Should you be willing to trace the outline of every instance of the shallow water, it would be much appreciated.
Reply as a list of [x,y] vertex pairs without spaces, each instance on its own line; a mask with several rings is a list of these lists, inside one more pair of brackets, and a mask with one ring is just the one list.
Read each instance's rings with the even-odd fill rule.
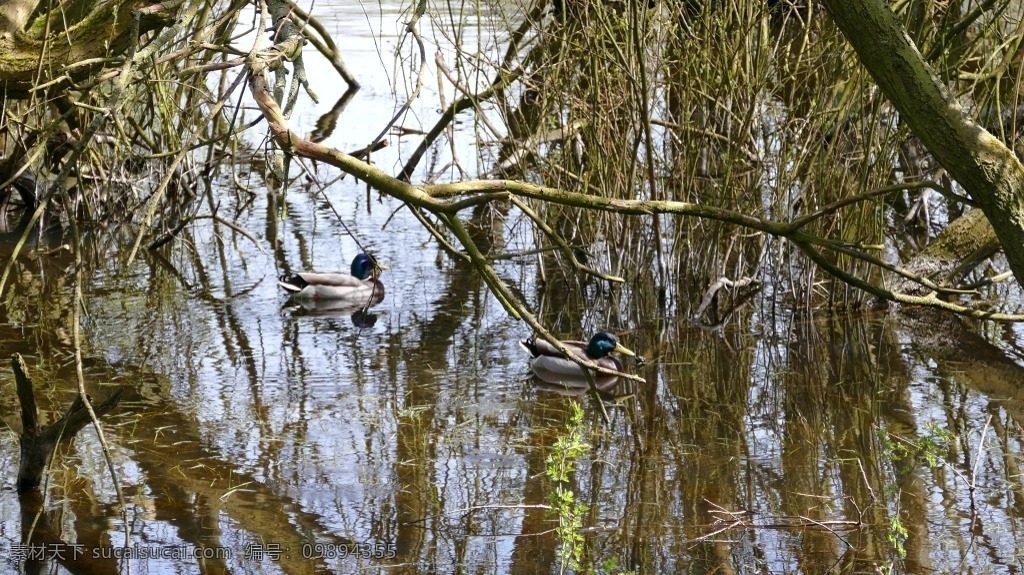
[[[320,197],[292,188],[283,201],[261,189],[237,220],[260,239],[263,253],[242,236],[204,220],[189,228],[188,236],[122,270],[114,257],[94,272],[87,288],[84,328],[87,385],[98,398],[123,385],[126,397],[104,426],[128,505],[131,559],[121,561],[124,528],[94,432],[84,429],[51,466],[43,513],[28,546],[22,534],[39,502],[14,492],[20,416],[11,371],[0,368],[0,470],[0,559],[9,571],[64,573],[200,573],[431,572],[556,573],[565,565],[557,516],[547,509],[557,485],[545,473],[558,440],[566,436],[573,400],[584,405],[583,440],[590,445],[566,483],[580,503],[581,572],[619,573],[718,572],[1017,572],[1022,564],[1021,402],[1020,327],[966,326],[950,320],[892,314],[824,318],[802,317],[766,299],[722,332],[702,331],[681,318],[651,319],[640,310],[571,309],[580,293],[561,298],[558,285],[540,291],[532,259],[499,260],[495,269],[538,308],[544,296],[552,326],[584,318],[561,333],[572,338],[606,326],[651,361],[636,369],[648,384],[622,383],[615,392],[626,396],[604,420],[594,400],[541,389],[528,377],[526,357],[515,342],[530,331],[508,316],[471,269],[444,257],[409,212],[346,179],[328,190],[344,227]],[[53,421],[75,396],[70,337],[70,256],[22,257],[0,307],[0,355],[25,354],[45,417]],[[375,46],[386,54],[396,42],[393,10],[375,16],[376,4],[336,12],[348,60],[365,84],[328,142],[345,150],[364,146],[378,125],[362,125],[393,111]],[[294,309],[275,283],[277,274],[302,268],[345,269],[360,245],[392,268],[383,276],[388,296],[364,318]],[[496,235],[493,249],[515,251],[529,244],[515,215],[479,222]],[[392,167],[412,148],[395,145],[376,160]],[[294,123],[310,122],[333,103],[296,113]],[[365,34],[365,21],[386,30],[377,40]],[[474,136],[466,132],[460,152],[471,158]],[[433,119],[428,104],[416,112]]]

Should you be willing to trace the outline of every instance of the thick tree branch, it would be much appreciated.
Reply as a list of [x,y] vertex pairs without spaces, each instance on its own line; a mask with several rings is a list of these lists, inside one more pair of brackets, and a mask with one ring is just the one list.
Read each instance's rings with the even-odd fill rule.
[[[936,295],[942,288],[928,278],[900,268],[881,259],[829,240],[806,233],[801,229],[811,220],[855,201],[840,201],[804,218],[788,222],[780,222],[709,205],[671,200],[657,201],[625,199],[575,192],[509,180],[479,180],[424,186],[417,186],[389,175],[368,163],[337,150],[303,138],[291,131],[277,103],[268,91],[264,73],[277,58],[277,51],[271,50],[251,54],[248,62],[251,72],[249,82],[252,95],[268,122],[271,133],[278,145],[288,153],[330,164],[368,184],[373,188],[411,205],[437,214],[457,236],[460,225],[455,214],[464,208],[488,201],[507,201],[511,198],[526,198],[584,209],[607,211],[627,215],[671,214],[711,219],[744,227],[791,240],[821,266],[843,281],[888,301],[934,307],[969,316],[1004,321],[1023,321],[1024,316],[991,313],[940,300]],[[814,246],[820,246],[852,256],[924,287],[927,295],[917,296],[876,286],[829,263]],[[512,315],[525,319],[547,340],[549,335],[509,292],[479,254],[474,257],[474,246],[459,239],[495,294]],[[911,185],[903,185],[858,195],[856,202],[871,199],[883,193],[900,191]],[[522,207],[522,202],[512,202]]]
[[965,188],[984,211],[1001,243],[1010,266],[1019,283],[1024,283],[1024,168],[1011,150],[995,137],[970,119],[929,67],[884,0],[825,0],[828,11],[857,53],[862,63],[907,123],[944,168]]
[[[0,82],[7,97],[20,98],[41,86],[52,86],[55,82],[44,79],[37,83],[36,74],[41,53],[45,51],[47,68],[55,71],[52,77],[59,84],[87,78],[98,69],[110,64],[108,57],[122,54],[132,40],[133,19],[138,16],[139,30],[142,34],[165,26],[173,20],[183,2],[173,2],[145,4],[124,0],[96,2],[89,12],[66,28],[50,30],[51,34],[59,34],[59,42],[43,37],[46,27],[26,24],[27,28],[13,33],[0,33]],[[66,14],[55,13],[49,17],[61,22],[66,21]],[[36,18],[48,17],[44,13]]]

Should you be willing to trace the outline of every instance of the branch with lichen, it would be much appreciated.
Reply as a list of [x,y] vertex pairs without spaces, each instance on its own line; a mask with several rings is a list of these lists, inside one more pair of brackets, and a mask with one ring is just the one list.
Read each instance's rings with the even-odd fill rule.
[[[407,171],[396,178],[360,159],[302,137],[291,131],[283,114],[268,89],[265,75],[272,52],[254,52],[247,61],[250,69],[249,83],[253,98],[267,120],[273,140],[287,153],[332,165],[366,183],[372,188],[397,199],[413,208],[434,214],[454,236],[489,288],[511,315],[526,322],[542,337],[564,353],[566,349],[529,311],[495,272],[465,229],[457,215],[461,210],[487,202],[505,202],[517,208],[554,242],[578,270],[611,281],[620,279],[588,268],[575,259],[565,241],[524,201],[530,200],[587,210],[607,211],[626,216],[675,215],[708,219],[746,228],[789,240],[814,262],[837,279],[887,301],[935,308],[971,317],[1001,321],[1024,321],[1024,315],[997,313],[977,309],[940,299],[939,295],[957,293],[914,271],[901,268],[867,252],[805,231],[808,224],[852,205],[909,189],[936,186],[929,183],[911,183],[874,190],[836,202],[810,214],[788,221],[779,221],[704,204],[669,200],[620,199],[509,180],[475,180],[433,185],[416,185],[406,181]],[[881,287],[853,274],[830,262],[822,253],[823,248],[867,263],[923,289],[925,295],[914,295]],[[636,380],[640,378],[600,368],[593,363],[568,355],[581,365],[601,373],[618,375]],[[430,230],[437,238],[437,230]]]

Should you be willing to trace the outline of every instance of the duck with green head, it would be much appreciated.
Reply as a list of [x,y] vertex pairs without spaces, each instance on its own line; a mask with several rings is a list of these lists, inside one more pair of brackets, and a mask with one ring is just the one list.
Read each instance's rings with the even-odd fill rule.
[[365,253],[360,253],[351,261],[350,274],[334,273],[302,272],[292,275],[281,276],[278,282],[281,287],[291,292],[293,299],[304,301],[345,301],[373,305],[383,300],[384,294],[384,287],[379,278],[381,271],[388,268],[377,262],[375,258]]
[[[533,338],[528,340],[521,340],[520,345],[531,355],[530,364],[532,371],[543,379],[548,380],[550,376],[584,377],[583,369],[544,339]],[[609,354],[615,352],[635,358],[635,353],[619,343],[615,336],[607,332],[598,332],[587,342],[570,340],[561,342],[578,358],[588,360],[603,368],[622,372],[622,364],[619,359]]]

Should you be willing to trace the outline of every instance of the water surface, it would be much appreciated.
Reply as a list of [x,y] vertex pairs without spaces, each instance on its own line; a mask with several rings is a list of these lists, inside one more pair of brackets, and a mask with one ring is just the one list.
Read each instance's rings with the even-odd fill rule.
[[[0,470],[0,559],[9,571],[72,573],[300,573],[331,572],[641,573],[1016,572],[1021,566],[1021,404],[1020,328],[966,325],[950,319],[884,313],[812,318],[765,297],[721,331],[700,330],[682,316],[659,317],[634,306],[620,309],[597,286],[540,286],[533,258],[496,259],[496,270],[568,338],[608,328],[651,361],[636,369],[648,384],[622,383],[615,392],[633,396],[608,409],[607,422],[594,399],[540,389],[528,375],[526,357],[516,343],[529,329],[509,317],[471,269],[446,257],[407,210],[346,178],[326,189],[341,221],[319,195],[294,187],[282,196],[262,188],[232,211],[263,247],[209,220],[196,222],[181,239],[124,269],[113,256],[89,275],[84,326],[87,385],[98,398],[124,385],[125,400],[104,425],[126,500],[132,559],[123,560],[124,526],[96,436],[87,428],[59,453],[50,471],[42,514],[28,546],[23,533],[40,501],[14,493],[20,419],[12,375],[0,369]],[[22,256],[0,307],[0,355],[25,354],[45,416],[52,421],[75,396],[70,335],[70,255]],[[346,3],[324,20],[346,39],[345,56],[364,84],[326,143],[347,150],[364,146],[394,109],[390,55],[398,43],[397,7]],[[295,308],[280,291],[275,276],[298,269],[343,270],[361,248],[388,264],[386,300],[363,317]],[[584,405],[583,439],[591,447],[575,464],[566,486],[580,503],[581,565],[573,569],[549,505],[557,485],[546,475],[557,441],[566,435],[574,400]],[[518,214],[481,214],[473,222],[495,253],[527,249],[532,240]],[[457,155],[475,168],[476,135],[465,130],[454,148],[439,147],[431,165],[444,166]],[[316,88],[324,103],[297,111],[291,122],[306,127],[330,107],[340,79]],[[413,138],[388,147],[375,161],[394,170],[418,142]],[[405,125],[422,128],[436,119],[435,99],[425,96]],[[465,39],[487,47],[500,41],[483,32]],[[311,78],[334,74],[311,58]]]

